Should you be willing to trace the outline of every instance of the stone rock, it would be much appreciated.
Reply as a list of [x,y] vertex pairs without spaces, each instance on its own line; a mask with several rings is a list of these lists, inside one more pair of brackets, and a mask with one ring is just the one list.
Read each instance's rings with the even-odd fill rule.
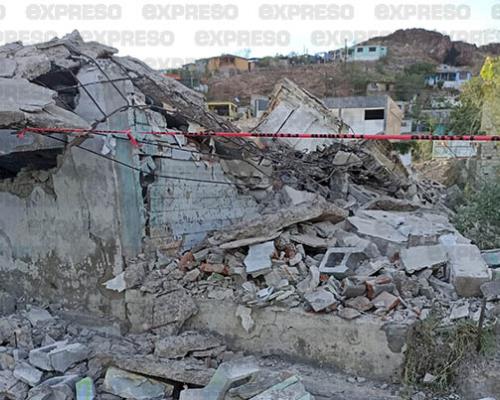
[[35,307],[31,307],[29,311],[26,313],[26,317],[30,322],[32,326],[36,326],[37,324],[49,321],[53,321],[54,317],[46,310],[39,308]]
[[470,310],[469,304],[457,304],[452,308],[450,316],[450,320],[454,321],[459,319],[468,318],[469,316],[469,308]]
[[305,294],[304,297],[309,304],[315,312],[319,312],[324,310],[336,303],[336,299],[332,293],[324,289],[317,289],[317,290]]
[[491,280],[491,272],[483,259],[479,250],[475,245],[456,245],[448,248],[449,268],[450,281],[454,286],[458,295],[464,297],[473,297],[480,296],[481,292],[480,288],[482,284]]
[[351,152],[338,151],[335,156],[332,163],[335,166],[351,166],[360,165],[362,164],[362,160],[355,154]]
[[236,310],[236,315],[241,321],[242,326],[245,331],[245,332],[250,333],[254,327],[255,326],[255,322],[251,316],[252,312],[251,308],[240,305],[239,304]]
[[79,343],[75,343],[67,345],[60,346],[50,352],[49,355],[52,366],[55,371],[59,372],[64,373],[70,368],[80,362],[85,360],[89,357],[90,351],[87,347]]
[[204,389],[191,389],[183,390],[180,395],[180,400],[223,400],[227,392],[233,384],[248,378],[259,371],[256,361],[253,357],[248,357],[240,360],[235,360],[221,364],[210,381],[210,382]]
[[372,304],[378,309],[383,309],[387,311],[389,311],[395,308],[399,305],[400,301],[401,300],[397,297],[387,292],[384,292],[379,295],[373,300],[372,299]]
[[311,248],[318,249],[325,249],[330,246],[335,245],[336,239],[329,239],[329,240],[321,238],[315,235],[300,234],[298,235],[291,235],[290,238],[293,242],[298,243]]
[[312,193],[304,191],[299,191],[289,186],[285,186],[283,189],[284,194],[288,204],[295,206],[304,203],[313,202],[318,196]]
[[14,377],[20,380],[33,387],[39,384],[43,376],[43,372],[42,372],[25,362],[18,362],[15,368],[13,373]]
[[245,265],[247,274],[256,275],[261,274],[271,269],[272,265],[271,258],[276,251],[275,246],[273,241],[264,243],[250,246],[248,254],[244,260]]
[[0,77],[3,78],[9,78],[13,77],[16,69],[17,63],[13,60],[9,58],[0,58]]
[[173,392],[173,386],[149,378],[112,367],[107,370],[104,381],[103,388],[106,392],[125,398],[140,400],[147,400],[155,398],[161,398],[166,395],[171,396]]
[[0,317],[9,315],[15,313],[16,309],[16,300],[13,296],[6,292],[2,291],[0,291]]
[[29,399],[66,400],[74,400],[74,391],[75,383],[81,378],[77,375],[72,374],[72,375],[59,376],[48,379],[44,381],[38,386],[30,390],[29,395]]
[[358,311],[354,309],[350,308],[344,308],[338,312],[338,315],[342,318],[348,320],[352,320],[357,318],[361,316],[361,313]]
[[445,265],[448,260],[447,252],[445,247],[441,245],[437,245],[433,246],[425,246],[413,247],[408,249],[404,249],[400,251],[401,263],[407,273],[411,274],[427,268],[436,268]]
[[294,376],[266,390],[260,394],[251,398],[250,400],[266,400],[275,399],[298,400],[312,400],[314,399],[306,390],[303,384],[299,380],[297,376]]
[[500,280],[496,280],[494,281],[485,283],[481,285],[480,289],[483,295],[486,299],[488,301],[493,301],[500,300]]
[[309,270],[309,274],[307,278],[300,282],[297,286],[297,290],[302,293],[307,293],[312,291],[315,290],[318,286],[320,282],[320,272],[318,268],[314,266],[312,266]]
[[175,336],[164,337],[155,343],[155,355],[159,357],[170,358],[181,358],[185,357],[190,353],[219,347],[223,344],[219,340],[214,337],[202,334],[192,331],[187,331]]
[[114,278],[102,284],[106,287],[106,289],[115,291],[119,293],[123,292],[127,289],[127,285],[125,279],[125,274],[126,273],[122,272]]
[[356,310],[360,312],[366,312],[373,308],[373,305],[371,301],[367,298],[363,296],[362,296],[347,300],[346,303],[347,306]]
[[0,398],[3,398],[11,400],[23,400],[26,398],[29,388],[28,384],[20,380],[15,377],[12,371],[0,371]]

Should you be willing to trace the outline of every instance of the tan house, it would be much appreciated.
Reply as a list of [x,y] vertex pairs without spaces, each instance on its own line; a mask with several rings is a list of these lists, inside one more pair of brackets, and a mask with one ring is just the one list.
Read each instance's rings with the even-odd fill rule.
[[253,69],[254,63],[247,59],[243,57],[227,54],[219,56],[210,58],[206,60],[206,72],[211,73],[221,73],[226,75],[231,76],[235,75],[239,73],[251,71]]

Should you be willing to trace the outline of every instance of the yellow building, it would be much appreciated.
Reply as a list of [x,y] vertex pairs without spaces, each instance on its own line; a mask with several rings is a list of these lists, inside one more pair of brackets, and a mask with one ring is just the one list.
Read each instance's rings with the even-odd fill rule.
[[206,70],[209,73],[221,73],[226,74],[232,76],[238,73],[247,72],[252,70],[254,65],[252,62],[245,58],[233,55],[225,54],[227,55],[223,55],[207,59]]
[[219,115],[227,118],[232,119],[236,118],[238,114],[237,107],[237,105],[231,102],[209,102],[208,104],[207,102],[208,108],[209,110]]

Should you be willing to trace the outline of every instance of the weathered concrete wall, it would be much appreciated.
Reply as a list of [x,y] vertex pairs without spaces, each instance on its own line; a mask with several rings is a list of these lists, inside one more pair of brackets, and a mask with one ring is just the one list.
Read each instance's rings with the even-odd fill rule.
[[242,328],[240,319],[236,316],[236,304],[204,299],[197,301],[199,313],[189,321],[187,328],[206,330],[222,335],[235,347],[246,351],[268,355],[278,355],[325,366],[332,366],[362,376],[380,379],[399,378],[403,361],[403,346],[405,342],[405,333],[399,329],[385,329],[381,320],[370,318],[362,318],[351,322],[335,316],[327,315],[309,314],[301,310],[288,310],[272,307],[254,309],[252,315],[255,326],[249,334]]
[[[0,193],[0,288],[16,295],[43,301],[61,303],[70,308],[85,308],[92,311],[120,316],[124,315],[122,305],[103,295],[101,283],[121,268],[121,245],[119,240],[120,216],[116,207],[117,200],[117,181],[111,164],[74,147],[57,170],[51,172],[48,183],[31,182],[32,188],[28,195],[23,196],[4,189]],[[99,142],[93,142],[94,147],[99,149]]]
[[[156,241],[168,242],[182,239],[184,248],[188,248],[204,239],[208,232],[230,225],[243,218],[255,216],[257,212],[257,205],[254,199],[249,196],[241,196],[234,185],[158,178],[148,189],[149,195],[149,217],[150,235]],[[162,175],[195,179],[211,182],[229,182],[225,176],[219,163],[196,162],[191,159],[163,159],[156,160],[159,166],[157,172]],[[183,153],[185,157],[191,157],[191,153]]]

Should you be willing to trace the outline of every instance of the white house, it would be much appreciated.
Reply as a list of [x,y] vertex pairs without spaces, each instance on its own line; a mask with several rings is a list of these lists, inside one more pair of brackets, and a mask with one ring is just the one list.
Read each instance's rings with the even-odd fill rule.
[[351,128],[350,133],[365,134],[376,134],[380,133],[391,134],[400,134],[403,117],[403,112],[393,100],[390,96],[383,95],[381,96],[338,97],[325,98],[323,101],[326,106],[333,111],[334,115],[339,118]]

